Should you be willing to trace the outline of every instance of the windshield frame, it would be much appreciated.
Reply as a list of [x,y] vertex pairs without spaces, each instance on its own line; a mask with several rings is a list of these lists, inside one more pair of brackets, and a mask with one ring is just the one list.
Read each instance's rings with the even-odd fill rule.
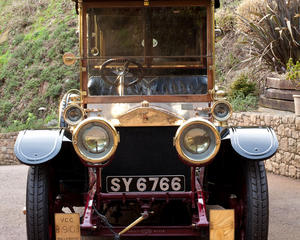
[[151,1],[150,3],[151,7],[160,7],[183,6],[202,6],[207,8],[206,44],[207,54],[206,58],[207,68],[207,94],[197,95],[145,95],[115,96],[111,95],[95,96],[89,96],[87,93],[88,74],[87,70],[88,60],[88,55],[86,50],[88,45],[87,38],[83,36],[87,36],[87,21],[86,19],[87,9],[93,7],[146,7],[143,1],[111,1],[109,2],[83,2],[83,9],[80,21],[82,25],[81,27],[82,41],[82,54],[81,58],[82,64],[82,78],[80,87],[83,92],[84,97],[83,102],[84,104],[93,103],[129,103],[140,102],[146,100],[149,102],[211,102],[212,100],[208,90],[213,89],[213,67],[209,67],[213,65],[213,22],[212,3],[209,1]]

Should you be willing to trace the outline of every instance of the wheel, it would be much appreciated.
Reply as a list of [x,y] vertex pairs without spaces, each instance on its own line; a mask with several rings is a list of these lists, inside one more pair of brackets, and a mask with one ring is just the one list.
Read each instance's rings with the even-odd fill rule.
[[269,207],[267,178],[265,170],[264,163],[260,161],[241,160],[242,162],[243,170],[240,179],[236,180],[240,182],[237,196],[236,221],[236,239],[241,240],[267,240],[268,238]]
[[[101,77],[105,82],[109,84],[118,87],[121,83],[124,87],[128,87],[134,85],[138,83],[143,79],[144,75],[144,73],[143,68],[141,64],[133,60],[129,59],[110,59],[103,63],[100,69],[100,73]],[[110,81],[106,76],[107,72],[117,75],[115,80],[114,81]],[[118,63],[123,63],[125,62],[124,66],[123,67],[113,66],[113,64]],[[132,68],[130,73],[128,68],[130,64],[135,65],[133,70]],[[124,78],[124,80],[121,79]]]
[[42,240],[40,239],[50,240],[55,239],[54,224],[55,200],[58,186],[53,179],[53,177],[49,177],[55,175],[52,171],[50,167],[44,165],[40,166],[31,166],[28,173],[27,186],[26,209],[26,217],[27,239]]

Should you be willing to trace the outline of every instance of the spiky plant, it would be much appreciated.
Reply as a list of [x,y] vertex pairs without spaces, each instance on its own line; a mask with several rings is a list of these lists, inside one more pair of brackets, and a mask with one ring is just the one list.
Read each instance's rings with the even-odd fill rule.
[[251,30],[250,32],[244,34],[247,41],[252,44],[255,48],[252,52],[252,57],[256,57],[260,60],[264,59],[268,65],[278,69],[286,69],[286,64],[291,57],[296,62],[300,57],[300,0],[272,0],[264,0],[267,7],[264,11],[258,6],[259,12],[253,12],[249,11],[250,14],[254,14],[260,18],[260,22],[253,22],[240,15],[238,16],[244,24],[248,26]]

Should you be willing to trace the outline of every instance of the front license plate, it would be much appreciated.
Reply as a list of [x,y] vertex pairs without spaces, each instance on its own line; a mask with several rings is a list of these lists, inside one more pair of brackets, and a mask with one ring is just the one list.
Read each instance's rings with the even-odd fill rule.
[[107,188],[107,192],[158,192],[168,192],[177,191],[175,192],[185,191],[185,177],[182,175],[171,175],[167,176],[108,176],[106,179]]
[[80,240],[81,238],[80,227],[80,223],[79,214],[77,213],[56,213],[55,216],[55,226],[56,240],[70,240],[68,239],[76,240]]

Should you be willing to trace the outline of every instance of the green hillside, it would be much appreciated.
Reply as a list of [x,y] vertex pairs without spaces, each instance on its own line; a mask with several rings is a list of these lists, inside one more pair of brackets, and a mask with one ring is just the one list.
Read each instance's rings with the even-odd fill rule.
[[[62,59],[63,54],[67,52],[71,52],[78,56],[78,37],[76,36],[77,24],[77,16],[75,12],[74,3],[68,0],[0,0],[0,22],[2,23],[0,27],[0,132],[15,130],[31,127],[30,124],[41,125],[45,124],[51,120],[58,117],[58,108],[61,96],[65,92],[70,89],[79,87],[79,78],[78,63],[70,67],[64,65]],[[41,107],[47,108],[44,114],[45,119],[43,124],[42,120],[42,113],[37,109]]]
[[[79,88],[79,67],[78,62],[72,66],[68,67],[63,64],[62,57],[64,53],[71,52],[78,56],[77,18],[74,3],[70,0],[0,0],[0,63],[0,132],[16,131],[27,128],[40,128],[52,120],[58,120],[58,110],[61,97],[71,88]],[[278,1],[244,0],[220,0],[222,6],[215,11],[216,22],[221,30],[221,34],[216,40],[216,83],[220,89],[227,91],[234,111],[249,111],[258,108],[259,92],[264,84],[265,77],[269,75],[285,78],[284,72],[289,57],[293,57],[294,64],[299,58],[300,35],[299,22],[299,0],[294,0],[292,5],[283,0]],[[240,85],[252,88],[251,93],[242,92]],[[285,53],[286,58],[280,60],[276,51]],[[287,31],[287,18],[294,28]],[[286,14],[279,14],[277,4],[283,9]],[[44,117],[38,109],[41,107],[45,107]],[[281,21],[279,29],[277,26],[279,17]],[[269,38],[264,40],[266,33]],[[294,32],[292,38],[290,32]],[[273,6],[271,11],[269,5]]]

